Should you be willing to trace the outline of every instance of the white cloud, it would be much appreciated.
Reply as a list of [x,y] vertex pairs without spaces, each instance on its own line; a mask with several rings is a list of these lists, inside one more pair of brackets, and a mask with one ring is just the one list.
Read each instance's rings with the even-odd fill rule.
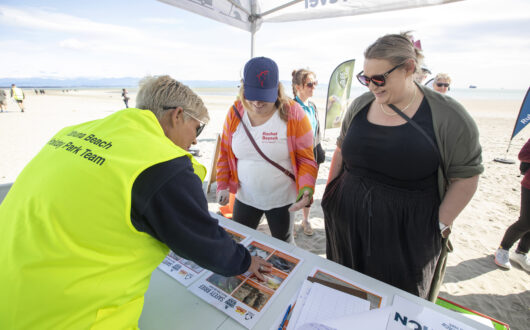
[[177,20],[178,19],[166,18],[151,17],[147,17],[145,18],[141,18],[139,21],[141,22],[155,24],[175,25],[181,24],[181,21]]
[[73,38],[72,38],[61,41],[59,44],[60,47],[71,49],[80,50],[88,49],[89,48],[87,43],[82,42],[77,39]]
[[113,24],[101,23],[87,19],[65,14],[30,7],[21,9],[14,7],[4,6],[0,6],[0,23],[10,26],[40,30],[45,30],[72,33],[80,33],[96,35],[106,35],[110,34],[119,35],[124,35],[142,33],[140,30]]

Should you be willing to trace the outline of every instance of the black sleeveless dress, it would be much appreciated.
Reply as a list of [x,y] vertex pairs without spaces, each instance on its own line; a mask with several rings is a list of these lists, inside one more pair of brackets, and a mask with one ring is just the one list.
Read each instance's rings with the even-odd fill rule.
[[[327,185],[322,202],[326,228],[326,258],[423,298],[427,298],[441,248],[442,239],[439,231],[438,212],[440,203],[436,177],[439,160],[437,152],[422,134],[409,123],[398,126],[382,126],[370,123],[367,119],[368,105],[353,119],[342,145],[343,169],[339,176]],[[413,119],[435,140],[430,107],[424,98]]]

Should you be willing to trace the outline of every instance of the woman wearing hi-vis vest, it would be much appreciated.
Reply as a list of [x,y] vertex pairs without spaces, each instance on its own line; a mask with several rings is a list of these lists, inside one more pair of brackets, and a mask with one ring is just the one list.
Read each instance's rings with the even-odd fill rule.
[[261,259],[251,256],[243,246],[234,242],[209,214],[201,183],[207,171],[187,151],[196,140],[209,117],[202,100],[186,86],[168,76],[148,77],[142,81],[137,98],[137,107],[119,111],[107,117],[65,128],[56,134],[20,174],[0,207],[0,262],[3,268],[0,274],[0,329],[79,329],[96,328],[109,329],[136,328],[152,271],[159,265],[170,249],[179,255],[224,276],[233,276],[249,271],[264,280],[261,271],[270,271],[270,265]]

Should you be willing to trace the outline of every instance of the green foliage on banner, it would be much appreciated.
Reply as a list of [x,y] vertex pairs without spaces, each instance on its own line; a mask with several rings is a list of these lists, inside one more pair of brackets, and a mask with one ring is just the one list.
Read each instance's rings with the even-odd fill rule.
[[351,87],[354,76],[354,68],[355,60],[353,59],[341,63],[332,73],[328,87],[328,92],[327,97],[326,108],[325,129],[341,127],[342,120],[348,105],[347,103],[350,96]]

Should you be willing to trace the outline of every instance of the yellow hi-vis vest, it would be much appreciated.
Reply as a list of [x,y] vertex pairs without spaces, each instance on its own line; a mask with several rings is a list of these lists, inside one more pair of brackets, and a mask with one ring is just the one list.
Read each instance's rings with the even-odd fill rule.
[[189,157],[198,176],[203,180],[207,171],[189,153],[172,143],[165,135],[158,121],[151,111],[130,108],[115,113],[105,118],[66,128],[53,137],[24,169],[0,206],[0,329],[136,329],[143,305],[143,296],[147,289],[152,271],[160,264],[169,250],[166,246],[146,233],[138,232],[131,223],[131,194],[134,181],[141,172],[153,165],[179,157]]
[[23,92],[20,88],[16,87],[14,87],[13,89],[12,87],[13,95],[14,99],[18,101],[20,100],[24,100],[24,96]]

